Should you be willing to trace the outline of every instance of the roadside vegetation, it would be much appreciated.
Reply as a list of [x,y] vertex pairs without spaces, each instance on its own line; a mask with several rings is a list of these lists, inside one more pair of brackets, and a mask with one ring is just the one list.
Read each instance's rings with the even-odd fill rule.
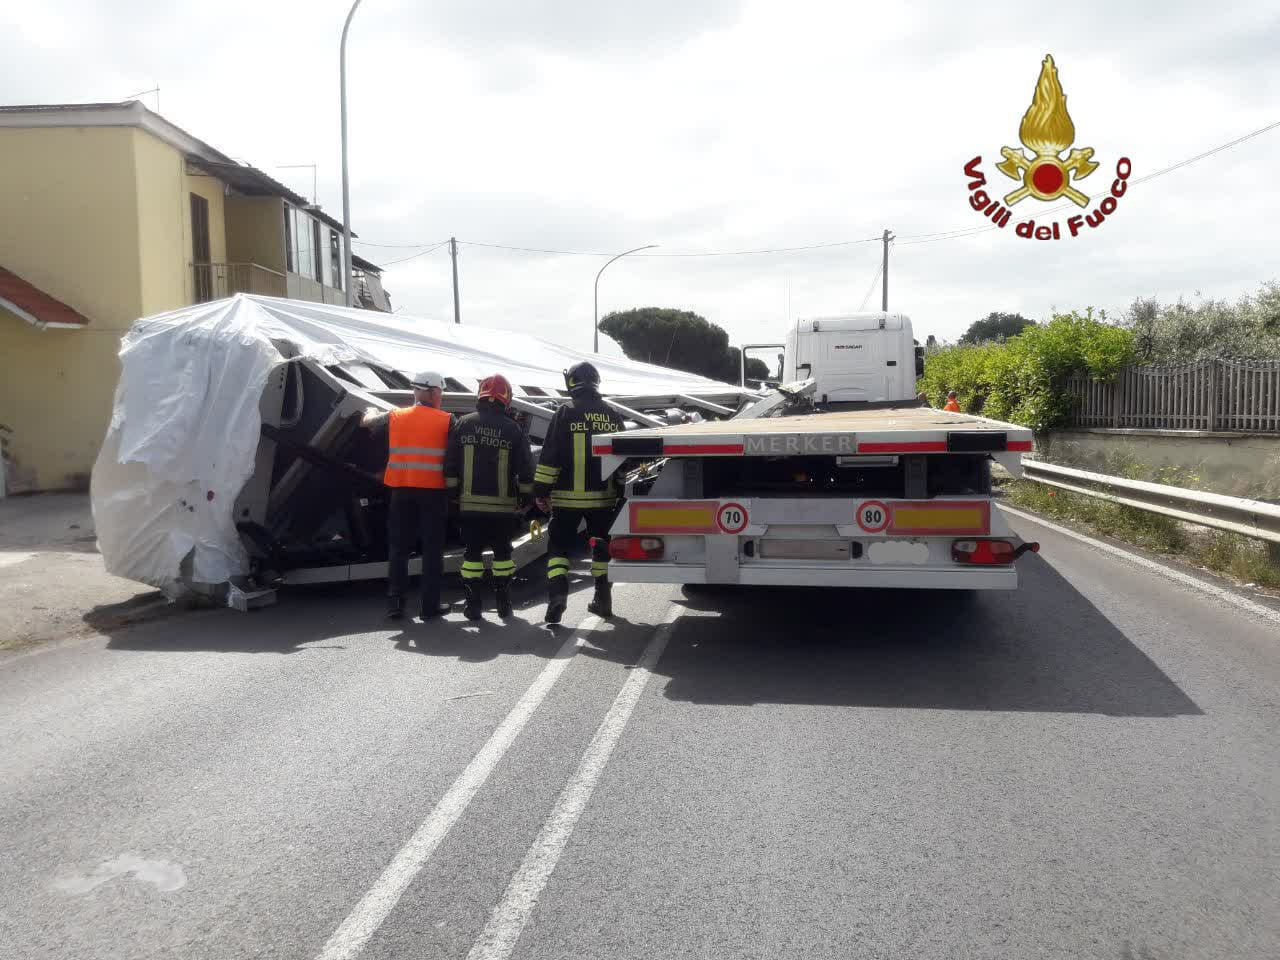
[[1135,362],[1143,364],[1177,364],[1221,357],[1241,359],[1280,359],[1280,283],[1272,281],[1260,285],[1257,291],[1235,301],[1208,299],[1161,304],[1154,299],[1135,299],[1122,323],[1135,337]]
[[[948,390],[956,390],[963,411],[1024,425],[1040,433],[1069,423],[1071,400],[1064,389],[1067,378],[1083,375],[1109,381],[1127,364],[1178,364],[1218,357],[1260,359],[1280,357],[1280,283],[1271,281],[1235,301],[1208,299],[1162,304],[1153,299],[1136,299],[1119,323],[1110,322],[1103,312],[1062,313],[1035,324],[1016,314],[994,313],[972,324],[955,345],[927,343],[925,372],[917,385],[933,406],[943,406]],[[1029,511],[1164,554],[1174,554],[1196,565],[1263,587],[1280,589],[1280,553],[1261,541],[1187,524],[1155,514],[1033,482],[1007,479],[996,481],[1007,501]],[[1105,474],[1197,489],[1201,479],[1191,470],[1164,467],[1154,472],[1129,456],[1112,454],[1101,467],[1089,467]]]
[[963,411],[1013,422],[1042,432],[1068,423],[1071,401],[1063,388],[1068,377],[1084,375],[1100,380],[1111,380],[1126,364],[1172,365],[1219,357],[1242,359],[1280,358],[1280,283],[1271,280],[1238,300],[1208,299],[1162,304],[1152,298],[1136,299],[1119,322],[1110,322],[1104,312],[1090,309],[1056,314],[1039,324],[1016,314],[994,312],[971,324],[955,345],[939,344],[930,336],[927,344],[925,370],[917,385],[934,406],[943,406],[948,390],[956,390]]
[[1107,380],[1134,358],[1134,338],[1130,331],[1108,323],[1104,314],[1089,311],[1057,314],[1044,323],[1025,326],[1020,333],[1005,339],[940,347],[926,352],[925,372],[918,382],[918,390],[927,394],[930,404],[941,408],[949,390],[956,390],[963,411],[1028,426],[1039,433],[1067,422],[1071,409],[1071,400],[1063,388],[1066,379],[1079,373]]
[[[727,332],[721,327],[690,311],[668,308],[646,307],[608,313],[599,323],[599,330],[616,340],[628,358],[664,366],[730,383],[738,382],[740,371],[740,349],[730,345]],[[770,367],[760,359],[747,358],[746,378],[760,380],[770,377]]]

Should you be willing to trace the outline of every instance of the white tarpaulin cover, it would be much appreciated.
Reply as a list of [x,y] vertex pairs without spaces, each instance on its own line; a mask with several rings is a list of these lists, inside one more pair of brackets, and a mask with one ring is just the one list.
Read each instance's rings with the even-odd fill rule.
[[252,472],[260,433],[259,400],[271,368],[289,359],[308,356],[326,364],[372,361],[408,374],[430,368],[473,389],[479,379],[499,371],[517,385],[538,387],[550,393],[563,388],[563,369],[586,358],[598,365],[606,391],[614,395],[707,392],[726,386],[691,374],[627,360],[581,353],[524,333],[467,326],[350,308],[240,294],[232,299],[202,304],[139,320],[123,339],[120,355],[122,370],[109,429],[92,474],[91,499],[100,548],[109,573],[175,590],[184,558],[191,555],[190,579],[215,584],[248,572],[248,562],[232,517],[235,499]]

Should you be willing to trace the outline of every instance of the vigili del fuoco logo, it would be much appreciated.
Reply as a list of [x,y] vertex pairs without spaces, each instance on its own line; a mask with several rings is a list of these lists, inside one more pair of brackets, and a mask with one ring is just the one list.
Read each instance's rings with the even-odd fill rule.
[[1051,240],[1079,236],[1084,227],[1099,228],[1116,210],[1131,174],[1131,161],[1125,156],[1116,162],[1115,177],[1101,201],[1090,211],[1090,196],[1075,186],[1096,172],[1093,147],[1073,147],[1076,133],[1052,56],[1046,54],[1031,104],[1022,118],[1018,136],[1025,149],[1006,146],[1000,150],[1004,160],[994,168],[1021,185],[997,200],[986,191],[987,179],[981,171],[982,156],[976,156],[965,166],[971,207],[991,220],[998,228],[1006,228],[1012,219],[1011,208],[1029,198],[1049,203],[1066,197],[1085,212],[1067,217],[1064,224],[1057,221],[1036,223],[1034,216],[1018,223],[1013,232],[1026,239]]

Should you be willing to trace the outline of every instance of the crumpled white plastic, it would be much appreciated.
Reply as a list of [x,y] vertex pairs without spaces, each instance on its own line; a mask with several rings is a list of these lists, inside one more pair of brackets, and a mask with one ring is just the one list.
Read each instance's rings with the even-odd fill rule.
[[302,355],[326,364],[369,361],[408,373],[431,368],[471,389],[484,377],[499,371],[517,385],[536,387],[552,395],[563,386],[562,370],[585,358],[595,363],[610,394],[686,393],[723,387],[714,381],[657,366],[572,350],[524,333],[462,325],[358,309],[239,294],[234,298],[190,307],[138,320],[123,339],[120,355],[122,367],[110,425],[91,477],[91,502],[100,548],[109,573],[160,587],[172,596],[183,592],[183,579],[215,585],[248,572],[248,559],[232,518],[235,499],[252,473],[261,425],[259,402],[270,370],[278,364]]

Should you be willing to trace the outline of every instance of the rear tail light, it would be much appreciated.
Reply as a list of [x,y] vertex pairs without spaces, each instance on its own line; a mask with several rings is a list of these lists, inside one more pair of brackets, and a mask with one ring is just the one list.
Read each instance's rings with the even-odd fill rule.
[[954,562],[973,565],[1004,565],[1012,563],[1018,552],[1012,543],[1002,540],[971,539],[952,541],[952,558]]
[[654,537],[619,536],[611,539],[609,546],[609,554],[612,559],[632,561],[645,561],[662,559],[664,552],[664,542],[662,538]]

